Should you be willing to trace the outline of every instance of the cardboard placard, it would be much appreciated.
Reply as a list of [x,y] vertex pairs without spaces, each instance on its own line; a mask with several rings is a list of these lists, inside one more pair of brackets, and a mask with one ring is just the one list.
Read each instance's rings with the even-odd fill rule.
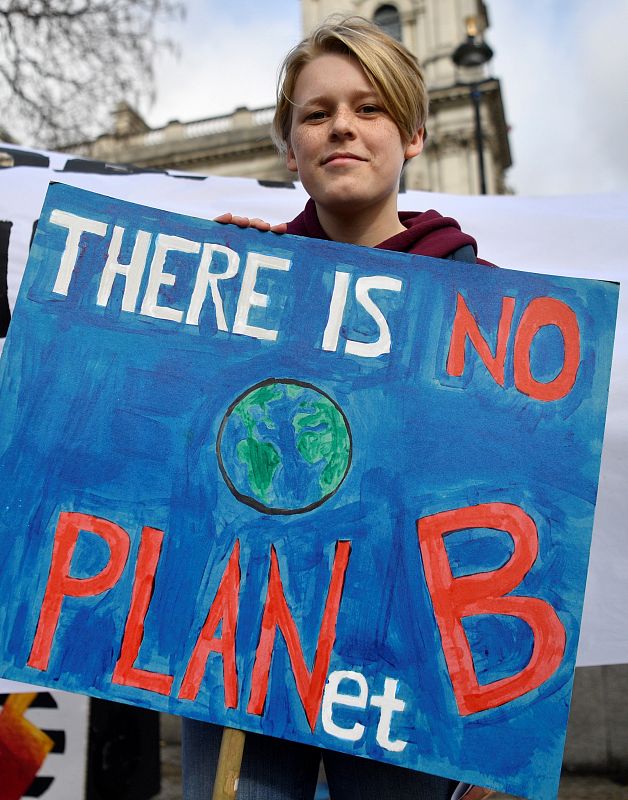
[[553,797],[557,789],[576,652],[601,452],[617,296],[617,284],[524,273],[242,230],[55,185],[47,195],[3,356],[0,446],[1,673],[6,677],[106,697],[349,752],[537,798]]

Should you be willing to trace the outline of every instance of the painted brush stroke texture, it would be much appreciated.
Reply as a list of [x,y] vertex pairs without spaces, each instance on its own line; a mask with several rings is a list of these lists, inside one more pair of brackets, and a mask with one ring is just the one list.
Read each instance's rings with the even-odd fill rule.
[[617,296],[615,284],[536,275],[237,229],[119,201],[58,184],[48,191],[3,356],[0,438],[0,670],[7,677],[128,702],[358,754],[541,799],[556,794],[568,712],[600,463]]

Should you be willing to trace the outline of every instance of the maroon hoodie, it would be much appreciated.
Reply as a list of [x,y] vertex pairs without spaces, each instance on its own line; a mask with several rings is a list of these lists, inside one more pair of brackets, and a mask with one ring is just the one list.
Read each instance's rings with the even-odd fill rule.
[[[439,258],[448,258],[461,249],[471,247],[475,256],[477,256],[477,244],[474,238],[460,230],[460,225],[452,218],[443,216],[434,209],[423,212],[400,212],[399,217],[406,230],[375,246],[380,249],[398,251]],[[320,224],[313,199],[309,199],[304,209],[295,219],[288,223],[287,233],[308,237],[328,240],[329,238]],[[488,262],[478,259],[479,263],[488,264]]]

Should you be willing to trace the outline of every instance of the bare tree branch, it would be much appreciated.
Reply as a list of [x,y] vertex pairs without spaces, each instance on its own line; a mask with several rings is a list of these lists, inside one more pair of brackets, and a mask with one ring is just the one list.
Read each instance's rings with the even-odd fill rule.
[[0,0],[0,107],[2,111],[2,125],[17,138],[50,147],[94,137],[109,127],[111,110],[121,99],[134,105],[154,97],[154,65],[157,54],[173,44],[158,34],[160,23],[183,16],[183,0]]

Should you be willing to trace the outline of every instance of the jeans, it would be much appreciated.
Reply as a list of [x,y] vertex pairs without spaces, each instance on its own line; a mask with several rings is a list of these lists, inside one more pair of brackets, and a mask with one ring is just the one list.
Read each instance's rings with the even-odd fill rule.
[[[446,779],[371,760],[320,749],[315,747],[259,735],[247,732],[238,791],[238,800],[314,800],[321,755],[325,767],[331,800],[449,800],[458,783]],[[189,719],[183,719],[182,740],[183,768],[183,800],[210,800],[222,734],[222,727]]]

